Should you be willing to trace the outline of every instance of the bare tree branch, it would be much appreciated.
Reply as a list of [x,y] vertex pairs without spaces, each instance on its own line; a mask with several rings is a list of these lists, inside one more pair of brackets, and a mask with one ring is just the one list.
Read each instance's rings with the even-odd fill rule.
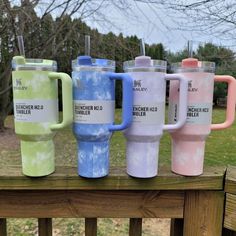
[[0,96],[1,96],[8,92],[12,87],[12,85],[11,85],[5,89],[1,91],[0,92]]

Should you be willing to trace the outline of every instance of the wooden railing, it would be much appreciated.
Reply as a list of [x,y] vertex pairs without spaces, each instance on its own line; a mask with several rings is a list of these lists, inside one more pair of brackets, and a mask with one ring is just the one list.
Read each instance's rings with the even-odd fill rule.
[[109,177],[98,179],[85,179],[77,176],[76,168],[70,167],[58,167],[55,173],[47,177],[39,178],[29,178],[22,175],[20,166],[0,167],[0,235],[7,236],[6,227],[7,222],[6,218],[38,218],[39,236],[47,236],[52,235],[52,218],[85,218],[85,236],[93,236],[97,235],[97,218],[130,218],[129,236],[138,236],[142,234],[142,218],[171,218],[171,236],[178,236],[182,235],[189,236],[220,236],[222,231],[224,211],[224,189],[225,167],[219,167],[206,168],[203,175],[198,177],[184,177],[173,174],[166,168],[161,168],[158,177],[147,179],[138,179],[127,176],[124,168],[112,168]]
[[225,181],[225,195],[226,193],[225,200],[225,204],[224,223],[224,228],[225,226],[224,233],[223,231],[224,236],[236,236],[236,167],[232,167],[232,166],[227,168],[226,176]]

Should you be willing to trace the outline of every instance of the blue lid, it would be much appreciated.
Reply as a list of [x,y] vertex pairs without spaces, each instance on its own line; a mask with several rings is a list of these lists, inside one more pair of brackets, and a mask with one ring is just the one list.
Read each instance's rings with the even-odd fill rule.
[[82,65],[87,66],[85,65],[91,66],[92,64],[92,58],[89,56],[79,56],[78,59],[78,65]]
[[115,69],[115,61],[105,59],[97,58],[92,58],[89,56],[79,56],[78,58],[72,61],[72,69],[74,70],[79,69],[79,70],[83,68],[85,69],[92,70],[97,68],[104,69],[108,71],[114,71]]

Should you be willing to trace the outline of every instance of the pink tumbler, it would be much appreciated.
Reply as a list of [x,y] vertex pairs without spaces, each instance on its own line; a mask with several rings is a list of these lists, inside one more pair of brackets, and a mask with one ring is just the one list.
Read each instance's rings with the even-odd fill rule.
[[[236,84],[235,79],[230,76],[214,76],[215,67],[215,63],[211,62],[202,62],[193,58],[183,59],[182,63],[173,64],[172,68],[174,72],[184,76],[189,79],[188,90],[188,101],[187,122],[181,129],[171,132],[172,142],[172,171],[178,174],[188,176],[197,176],[203,173],[205,141],[211,130],[217,130],[227,128],[233,123],[235,114]],[[227,109],[225,122],[220,124],[211,124],[212,118],[213,92],[214,86],[214,82],[224,82],[228,83]],[[175,123],[179,113],[179,104],[178,100],[179,94],[179,84],[175,81],[170,81],[169,108],[169,123]]]

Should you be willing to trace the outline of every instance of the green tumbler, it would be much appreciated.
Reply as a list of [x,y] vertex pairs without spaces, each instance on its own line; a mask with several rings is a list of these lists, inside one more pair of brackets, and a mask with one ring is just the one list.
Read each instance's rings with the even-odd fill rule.
[[[57,130],[63,128],[72,123],[73,116],[72,109],[72,80],[68,74],[55,72],[57,68],[56,62],[51,60],[37,59],[27,59],[21,56],[14,56],[12,63],[13,70],[12,74],[13,94],[14,111],[15,131],[21,142],[21,153],[23,174],[28,176],[35,177],[45,176],[54,172],[55,168],[54,154],[55,152],[53,140]],[[62,80],[62,90],[63,118],[61,123],[59,123],[58,98],[58,79]]]

